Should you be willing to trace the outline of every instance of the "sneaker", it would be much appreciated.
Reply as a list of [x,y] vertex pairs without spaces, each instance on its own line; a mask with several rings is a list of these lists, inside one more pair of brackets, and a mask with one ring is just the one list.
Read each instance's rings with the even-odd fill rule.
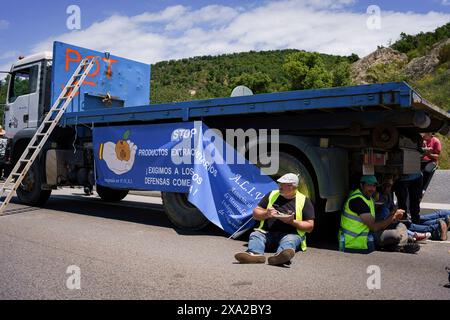
[[431,237],[431,233],[429,232],[423,233],[419,233],[415,232],[413,236],[414,240],[417,241],[422,241],[427,240]]
[[290,261],[295,255],[295,250],[291,248],[289,248],[283,250],[272,256],[268,258],[268,264],[273,265],[279,265],[288,264]]
[[419,251],[420,249],[420,245],[416,243],[408,243],[402,246],[398,246],[397,249],[398,252],[409,253],[413,254]]
[[236,254],[235,255],[235,259],[241,263],[243,264],[258,263],[265,263],[266,259],[266,257],[265,256],[261,254],[257,254],[250,252],[240,252]]

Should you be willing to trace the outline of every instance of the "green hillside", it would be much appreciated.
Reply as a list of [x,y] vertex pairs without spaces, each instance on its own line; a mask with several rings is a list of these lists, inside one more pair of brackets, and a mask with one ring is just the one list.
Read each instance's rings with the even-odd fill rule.
[[400,39],[391,45],[392,48],[408,55],[409,60],[418,57],[425,55],[431,48],[434,44],[445,39],[450,38],[450,22],[430,32],[421,32],[416,35],[410,35],[403,33],[400,34]]
[[[368,69],[371,82],[406,81],[415,89],[418,90],[421,96],[435,104],[442,109],[450,111],[450,43],[441,47],[438,53],[438,58],[439,62],[432,72],[425,75],[417,79],[413,79],[405,75],[403,71],[405,65],[394,61],[388,64],[378,64]],[[401,34],[400,39],[391,45],[392,48],[406,54],[409,62],[414,59],[428,55],[433,48],[433,46],[450,38],[450,23],[438,28],[434,31],[425,33],[422,32],[416,35]],[[443,148],[440,159],[440,168],[450,169],[450,138],[438,135],[438,137],[443,143]]]
[[[432,73],[426,75],[418,80],[406,79],[414,88],[418,90],[423,97],[432,102],[441,108],[450,111],[450,45],[444,45],[439,52],[439,64]],[[438,28],[434,31],[425,33],[422,32],[416,35],[409,35],[402,33],[399,41],[395,42],[391,47],[406,54],[411,61],[413,58],[426,55],[430,50],[434,44],[450,38],[450,22],[445,25]],[[443,148],[440,159],[440,167],[450,169],[450,138],[437,135],[443,143]],[[402,73],[397,71],[397,75]]]
[[[422,96],[428,100],[434,103],[438,106],[446,110],[450,111],[450,61],[441,65],[432,73],[417,81],[411,81],[412,86],[419,91]],[[440,158],[440,168],[450,169],[450,137],[444,137],[438,134],[438,138],[443,142],[443,149]]]
[[354,55],[347,57],[307,53],[297,50],[283,50],[226,54],[214,57],[206,56],[160,62],[152,65],[151,90],[151,102],[155,103],[224,97],[228,97],[235,86],[243,84],[249,87],[256,93],[274,92],[291,90],[293,86],[291,74],[284,66],[289,57],[301,55],[324,64],[321,73],[324,69],[329,75],[331,84],[343,85],[348,84],[349,78],[346,74],[349,63],[356,61],[358,57]]
[[[229,96],[233,88],[242,84],[251,88],[254,93],[265,93],[291,90],[348,85],[352,83],[349,70],[349,65],[359,59],[357,55],[345,56],[340,56],[312,53],[291,49],[281,50],[227,54],[216,56],[206,56],[177,60],[164,61],[152,65],[151,90],[150,97],[151,103],[158,103],[204,99]],[[439,51],[439,64],[434,71],[417,80],[410,79],[403,74],[404,65],[395,63],[387,64],[380,64],[368,70],[372,82],[380,82],[406,80],[426,98],[442,108],[450,111],[450,45],[446,45]],[[405,53],[410,61],[415,58],[427,55],[435,44],[446,39],[450,38],[450,22],[432,32],[422,33],[415,35],[401,34],[398,41],[392,44],[392,48]],[[441,164],[441,168],[450,168],[450,139],[441,137],[444,142],[444,147]],[[3,81],[0,85],[0,104],[4,103],[6,87]]]

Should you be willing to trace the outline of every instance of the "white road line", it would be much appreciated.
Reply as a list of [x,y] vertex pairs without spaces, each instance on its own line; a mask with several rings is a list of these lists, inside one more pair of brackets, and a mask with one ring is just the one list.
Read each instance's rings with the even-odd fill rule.
[[446,244],[450,244],[450,241],[446,240],[448,241],[429,240],[426,240],[426,242],[433,243],[439,243]]
[[431,203],[423,202],[420,204],[420,208],[423,209],[433,209],[450,210],[450,204],[440,203]]

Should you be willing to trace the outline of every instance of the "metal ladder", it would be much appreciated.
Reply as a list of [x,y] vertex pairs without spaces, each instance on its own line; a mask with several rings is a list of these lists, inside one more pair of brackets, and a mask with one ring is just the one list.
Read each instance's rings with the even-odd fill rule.
[[3,215],[6,207],[37,157],[68,106],[76,95],[98,57],[89,59],[83,59],[80,63],[55,102],[47,114],[23,153],[3,185],[0,189],[0,198],[5,197],[0,206],[0,215]]

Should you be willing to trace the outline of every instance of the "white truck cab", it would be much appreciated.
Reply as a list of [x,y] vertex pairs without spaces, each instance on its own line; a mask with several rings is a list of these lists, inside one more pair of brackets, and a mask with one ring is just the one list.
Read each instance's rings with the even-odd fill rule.
[[52,52],[43,52],[36,54],[19,58],[17,62],[13,64],[11,68],[5,110],[4,121],[3,125],[6,131],[6,137],[10,139],[18,138],[17,135],[32,136],[44,114],[45,110],[49,109],[50,100],[51,80]]

